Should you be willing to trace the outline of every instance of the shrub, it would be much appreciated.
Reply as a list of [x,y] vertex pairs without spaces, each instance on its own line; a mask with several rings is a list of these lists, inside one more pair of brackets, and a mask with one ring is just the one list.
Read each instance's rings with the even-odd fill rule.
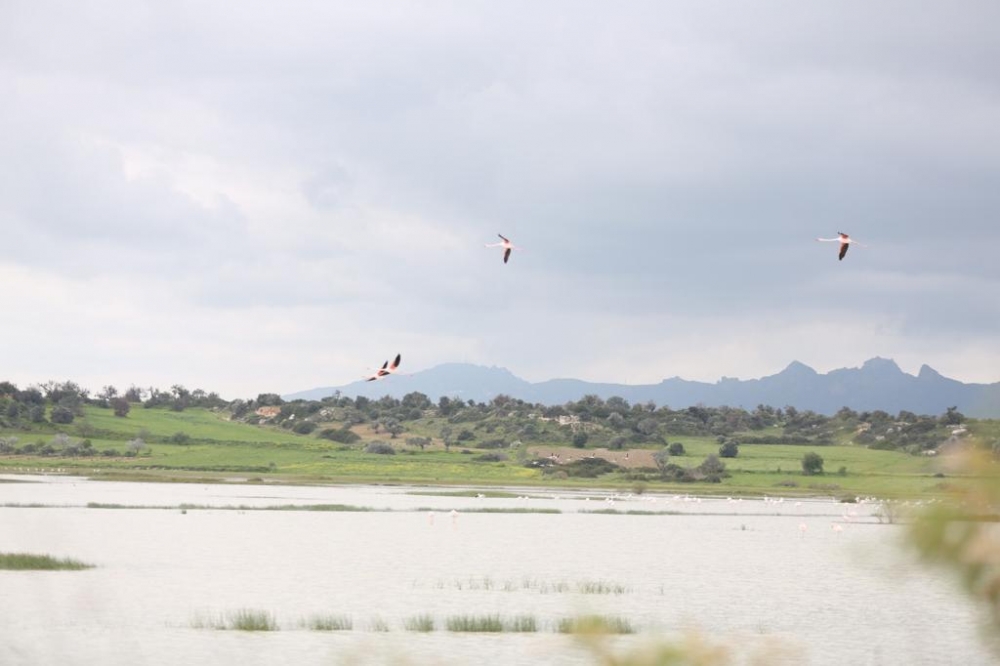
[[126,417],[131,409],[130,404],[125,398],[119,397],[111,399],[110,404],[116,417]]
[[431,439],[427,437],[408,437],[406,440],[406,444],[410,446],[417,446],[423,451],[427,445],[431,444]]
[[55,406],[51,412],[50,419],[53,423],[64,424],[69,424],[73,422],[74,418],[74,414],[72,410],[63,406]]
[[390,444],[379,441],[374,441],[365,446],[365,452],[368,453],[383,455],[392,455],[397,454],[395,450]]
[[559,471],[564,472],[568,477],[589,478],[594,478],[607,473],[617,471],[621,469],[618,465],[599,457],[590,457],[572,461],[572,462],[559,466]]
[[680,442],[674,442],[669,445],[668,450],[669,455],[674,456],[682,456],[686,453],[684,445]]
[[473,460],[480,462],[503,462],[508,460],[508,456],[506,454],[498,452],[491,452],[476,456]]
[[807,452],[803,457],[801,462],[803,473],[807,475],[823,474],[823,466],[824,462],[822,457],[818,454],[814,452]]
[[139,438],[136,438],[129,441],[126,445],[126,456],[136,456],[148,449],[148,447],[143,439]]
[[312,433],[317,428],[317,424],[311,421],[303,420],[295,424],[292,429],[294,433],[306,435]]
[[190,436],[183,432],[178,432],[174,433],[170,438],[169,441],[174,444],[184,445],[190,443]]
[[361,439],[361,437],[356,433],[347,428],[335,429],[331,428],[329,429],[325,429],[317,435],[321,438],[345,444],[351,444]]
[[721,475],[725,470],[725,464],[717,456],[710,454],[704,460],[699,467],[699,470],[707,474],[714,474]]
[[723,458],[737,458],[739,451],[738,442],[731,440],[723,442],[719,449],[719,456]]

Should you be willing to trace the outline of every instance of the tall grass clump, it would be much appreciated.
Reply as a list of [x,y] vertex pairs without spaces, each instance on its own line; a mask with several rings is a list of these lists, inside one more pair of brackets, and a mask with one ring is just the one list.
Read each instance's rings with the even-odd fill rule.
[[69,558],[55,558],[48,555],[42,555],[23,553],[0,553],[0,570],[80,570],[93,568],[93,565]]
[[310,629],[316,631],[347,631],[353,629],[353,621],[349,616],[343,615],[338,615],[329,614],[325,615],[312,615],[306,622],[306,626]]
[[369,621],[368,630],[374,632],[387,632],[390,630],[388,622],[383,618],[379,616],[375,616]]
[[504,630],[508,632],[521,633],[529,633],[538,631],[538,622],[534,616],[526,615],[520,615],[505,621]]
[[239,609],[228,614],[226,628],[243,631],[277,631],[279,627],[275,618],[272,614],[264,611],[249,609]]
[[451,616],[446,619],[446,630],[454,632],[493,633],[504,632],[504,624],[498,614],[480,616],[470,615]]
[[577,592],[585,594],[611,594],[620,595],[630,591],[624,585],[617,583],[612,583],[604,581],[581,581],[577,583]]
[[407,631],[424,632],[430,632],[434,630],[435,626],[434,620],[432,616],[428,614],[421,614],[404,619],[404,627]]
[[227,629],[227,626],[225,618],[221,616],[207,616],[202,614],[198,614],[191,620],[190,625],[192,629],[202,629],[223,630]]
[[556,628],[558,633],[581,634],[631,634],[636,632],[628,618],[613,616],[585,615],[572,618],[565,618],[558,621]]

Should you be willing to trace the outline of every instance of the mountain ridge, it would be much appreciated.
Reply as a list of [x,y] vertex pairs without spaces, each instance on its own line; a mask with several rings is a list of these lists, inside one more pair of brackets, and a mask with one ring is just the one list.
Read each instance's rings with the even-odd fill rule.
[[436,401],[442,396],[485,402],[500,394],[530,402],[551,405],[568,403],[591,393],[605,399],[616,395],[634,403],[651,401],[676,408],[700,404],[713,407],[725,405],[750,409],[762,404],[778,407],[791,406],[831,415],[844,406],[861,411],[883,410],[894,414],[904,410],[922,414],[938,414],[953,406],[972,418],[1000,418],[1000,382],[988,384],[964,383],[944,376],[924,363],[916,375],[907,374],[891,359],[875,357],[854,368],[838,368],[822,374],[800,361],[793,361],[776,374],[753,379],[722,378],[714,383],[672,377],[655,384],[625,384],[594,382],[570,378],[557,378],[533,383],[518,377],[506,368],[460,363],[446,363],[408,375],[399,375],[377,382],[358,381],[347,385],[316,388],[284,395],[285,400],[318,400],[339,392],[343,395],[376,398],[388,395],[398,398],[416,390]]

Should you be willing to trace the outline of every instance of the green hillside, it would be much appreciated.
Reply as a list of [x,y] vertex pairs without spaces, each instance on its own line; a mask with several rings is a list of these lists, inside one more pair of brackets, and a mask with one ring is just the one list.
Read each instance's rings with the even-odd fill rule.
[[[510,484],[552,487],[605,487],[647,491],[736,494],[925,496],[945,493],[969,480],[949,475],[943,462],[957,450],[995,446],[1000,439],[1000,422],[970,421],[953,412],[936,417],[843,411],[834,417],[761,407],[754,411],[697,407],[674,411],[649,405],[633,406],[619,399],[603,401],[592,397],[560,407],[530,405],[503,397],[486,405],[444,400],[435,405],[420,394],[374,401],[342,398],[286,403],[271,394],[254,400],[198,406],[199,395],[182,405],[160,393],[160,404],[126,403],[71,395],[56,385],[48,393],[10,390],[0,395],[0,471],[59,470],[109,478],[152,478],[164,480],[221,479],[260,482],[370,482],[436,484]],[[806,475],[802,459],[808,452],[822,456],[822,469]],[[719,457],[728,447],[735,457]]]

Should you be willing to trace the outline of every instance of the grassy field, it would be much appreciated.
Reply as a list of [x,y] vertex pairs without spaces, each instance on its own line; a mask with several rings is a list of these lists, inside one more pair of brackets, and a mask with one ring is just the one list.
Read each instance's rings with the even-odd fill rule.
[[[665,483],[654,479],[638,482],[619,472],[594,479],[562,478],[517,463],[511,451],[507,461],[487,462],[476,460],[485,451],[453,445],[448,451],[437,440],[424,450],[404,444],[407,437],[437,433],[444,421],[431,419],[416,421],[397,440],[360,425],[353,429],[362,439],[350,446],[273,427],[248,425],[203,408],[180,411],[135,408],[124,418],[115,417],[110,410],[86,405],[84,415],[68,426],[45,424],[28,431],[0,431],[0,437],[16,436],[20,442],[45,443],[61,431],[74,438],[87,438],[98,455],[70,457],[27,455],[0,455],[0,471],[59,470],[99,477],[168,480],[229,480],[295,483],[373,482],[437,485],[533,485],[556,488],[610,488],[687,493],[808,495],[914,497],[941,494],[968,481],[965,477],[942,476],[940,459],[848,445],[849,435],[835,437],[835,446],[742,444],[738,457],[724,460],[730,475],[720,483]],[[566,458],[599,455],[628,468],[652,467],[652,450],[605,451],[533,443],[528,452],[541,457],[557,454]],[[719,451],[714,437],[670,437],[684,444],[687,453],[671,460],[684,466],[695,466],[706,456]],[[801,457],[811,450],[823,456],[825,474],[810,476],[802,474]],[[396,455],[366,453],[363,446],[376,439],[393,444]],[[142,436],[149,446],[137,456],[124,456],[127,441]],[[985,438],[1000,436],[1000,423],[987,421],[973,424]],[[170,443],[176,432],[188,437],[186,444]]]

